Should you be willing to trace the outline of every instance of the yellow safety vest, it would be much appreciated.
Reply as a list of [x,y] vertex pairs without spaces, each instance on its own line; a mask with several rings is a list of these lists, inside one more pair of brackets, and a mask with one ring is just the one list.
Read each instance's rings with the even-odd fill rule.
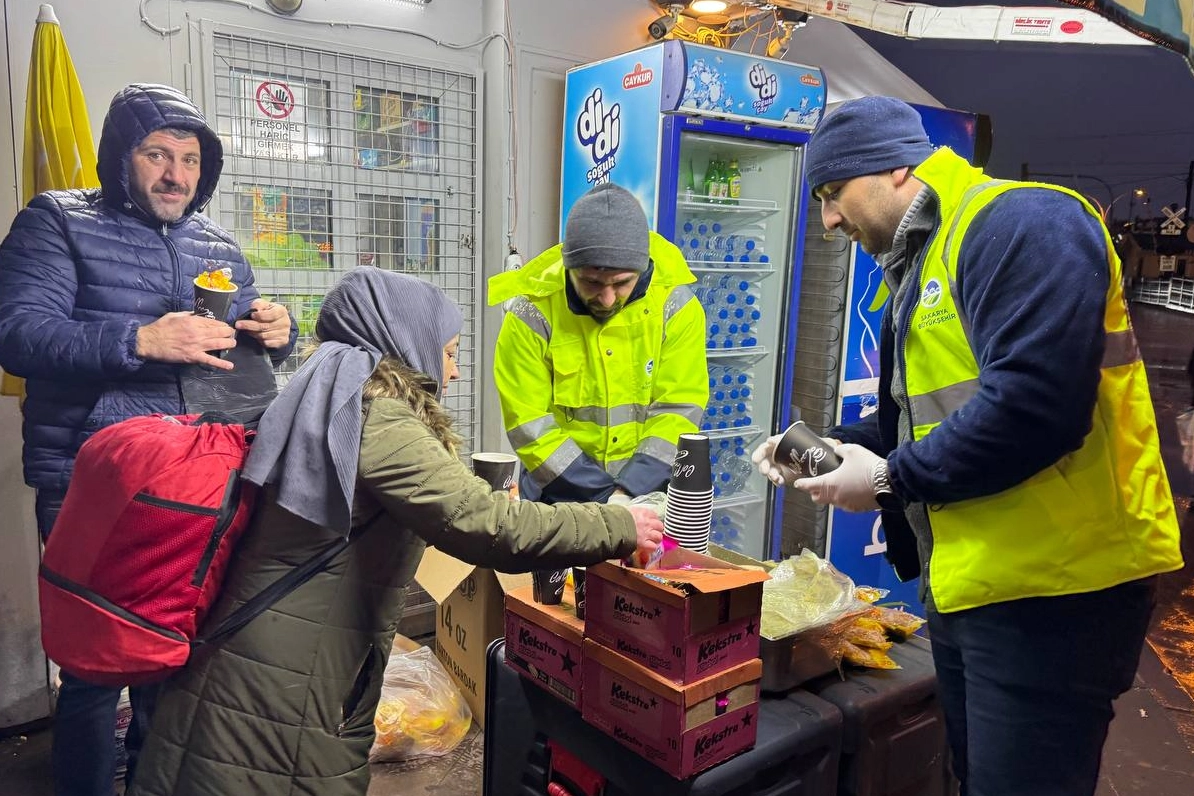
[[[1090,592],[1181,567],[1180,532],[1161,454],[1147,379],[1121,290],[1120,262],[1104,227],[1110,274],[1104,321],[1106,344],[1092,428],[1080,448],[1017,486],[997,494],[928,508],[933,541],[929,575],[934,604],[940,612],[952,612],[1012,599]],[[925,253],[915,305],[908,322],[903,364],[914,439],[921,439],[978,392],[979,368],[967,338],[966,321],[955,301],[959,251],[970,223],[985,206],[1007,191],[1026,187],[1049,188],[1075,197],[1096,219],[1098,215],[1080,195],[1054,185],[993,180],[947,149],[941,149],[913,172],[939,196],[943,222]]]
[[708,400],[705,313],[689,285],[696,281],[678,248],[652,231],[649,246],[654,269],[646,294],[603,323],[568,309],[561,246],[555,246],[516,270],[491,277],[488,296],[490,305],[516,298],[499,331],[494,360],[494,379],[498,387],[506,432],[525,468],[538,484],[546,486],[585,453],[615,479],[636,451],[671,466],[680,434],[695,432]]

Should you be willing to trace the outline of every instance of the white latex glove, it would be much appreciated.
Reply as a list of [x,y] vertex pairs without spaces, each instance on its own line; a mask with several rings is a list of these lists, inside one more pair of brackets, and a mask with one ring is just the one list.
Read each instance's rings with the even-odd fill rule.
[[627,506],[631,503],[632,499],[628,494],[620,490],[615,490],[608,498],[606,502],[609,505],[618,505]]
[[[763,442],[752,452],[751,459],[760,473],[777,486],[784,486],[793,482],[800,475],[797,471],[785,465],[778,464],[774,460],[775,449],[783,434],[781,433],[770,437]],[[822,442],[835,450],[842,444],[836,439],[821,437]]]
[[777,486],[783,486],[793,481],[799,475],[789,467],[774,462],[775,449],[784,434],[780,433],[768,438],[751,453],[751,460],[761,474]]
[[877,510],[879,506],[876,500],[874,488],[874,473],[876,465],[883,459],[862,446],[854,444],[840,444],[834,451],[843,462],[838,468],[826,474],[812,478],[802,478],[795,481],[793,486],[809,494],[817,504],[833,504],[848,511],[859,512]]

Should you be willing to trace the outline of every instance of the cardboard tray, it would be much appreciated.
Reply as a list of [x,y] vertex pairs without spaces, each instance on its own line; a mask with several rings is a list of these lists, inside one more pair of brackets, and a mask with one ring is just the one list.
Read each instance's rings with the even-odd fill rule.
[[[837,665],[830,654],[822,645],[835,626],[831,624],[807,629],[779,639],[773,639],[760,635],[760,656],[763,666],[760,687],[761,691],[767,693],[781,693],[789,691],[808,681],[837,670]],[[763,562],[715,545],[710,545],[709,556],[737,565],[770,571],[776,562]]]

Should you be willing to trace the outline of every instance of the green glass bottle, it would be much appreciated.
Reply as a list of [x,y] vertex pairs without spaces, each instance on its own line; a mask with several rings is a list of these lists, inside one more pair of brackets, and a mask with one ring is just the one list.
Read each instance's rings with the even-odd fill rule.
[[720,167],[720,162],[715,154],[710,160],[706,169],[704,191],[706,199],[710,202],[716,203],[719,195],[720,177],[719,179]]
[[730,204],[738,204],[741,196],[741,172],[736,157],[730,160],[727,172],[727,202]]

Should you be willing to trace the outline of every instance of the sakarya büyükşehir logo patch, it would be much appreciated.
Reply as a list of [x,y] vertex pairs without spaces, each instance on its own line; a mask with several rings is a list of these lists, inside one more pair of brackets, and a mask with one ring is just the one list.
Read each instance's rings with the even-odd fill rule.
[[926,284],[922,292],[921,303],[925,308],[932,309],[940,302],[943,292],[941,285],[938,279],[932,277]]

